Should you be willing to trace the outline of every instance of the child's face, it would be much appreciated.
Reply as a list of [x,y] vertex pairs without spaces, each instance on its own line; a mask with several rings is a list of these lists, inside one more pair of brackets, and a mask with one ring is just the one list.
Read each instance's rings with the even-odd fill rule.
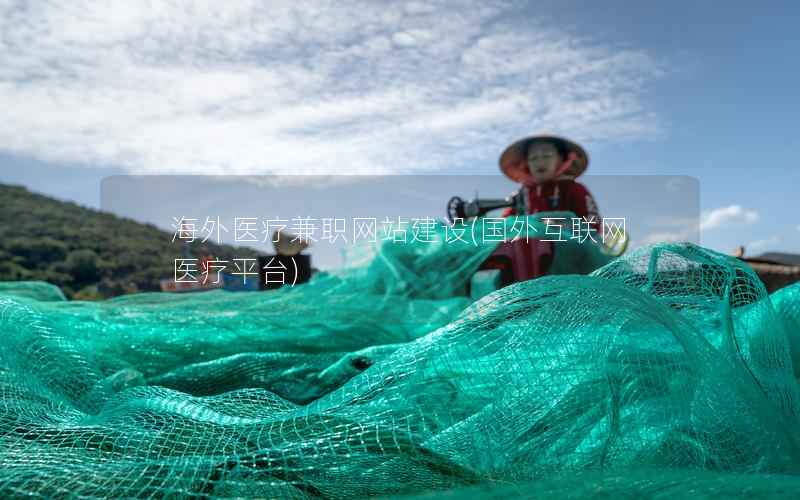
[[546,182],[553,179],[557,169],[563,161],[554,145],[544,142],[536,142],[529,147],[528,154],[528,167],[531,175],[537,183]]

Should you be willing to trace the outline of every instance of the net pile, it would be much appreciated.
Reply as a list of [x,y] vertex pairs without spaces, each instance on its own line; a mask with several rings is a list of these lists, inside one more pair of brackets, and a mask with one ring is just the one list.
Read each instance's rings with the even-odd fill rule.
[[[791,496],[800,488],[799,393],[795,375],[800,319],[800,286],[789,287],[769,297],[753,272],[739,261],[690,244],[666,244],[644,248],[611,262],[588,275],[558,275],[512,285],[472,303],[463,291],[468,278],[495,246],[444,243],[447,227],[438,225],[436,243],[383,244],[346,269],[316,275],[308,284],[262,293],[138,294],[98,303],[68,302],[46,284],[4,284],[0,293],[0,496],[345,498],[395,495],[505,497],[522,494],[539,497],[732,495]],[[580,259],[579,246],[561,254]],[[589,245],[583,257],[601,259]]]

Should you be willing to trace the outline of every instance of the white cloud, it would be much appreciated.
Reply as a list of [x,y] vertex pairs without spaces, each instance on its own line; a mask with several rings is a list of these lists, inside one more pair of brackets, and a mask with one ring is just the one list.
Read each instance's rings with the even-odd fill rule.
[[701,217],[700,230],[710,230],[728,226],[737,226],[743,224],[753,224],[759,220],[759,215],[756,210],[746,209],[739,205],[731,205],[726,207],[722,207],[703,213]]
[[393,35],[392,39],[395,44],[402,47],[408,47],[416,45],[416,40],[414,36],[407,32],[398,32]]
[[174,1],[170,3],[77,1],[65,2],[0,1],[0,82],[0,150],[52,161],[102,165],[115,164],[139,173],[317,173],[321,174],[406,172],[450,167],[470,162],[492,162],[509,141],[536,130],[560,131],[582,141],[648,137],[659,133],[658,119],[643,105],[643,86],[663,72],[648,54],[634,49],[614,49],[555,27],[532,24],[530,13],[519,20],[519,6],[511,2],[474,10],[468,1],[398,4],[363,1],[322,1],[302,6],[290,1],[255,2]]
[[745,245],[745,249],[748,255],[752,255],[755,253],[762,252],[770,249],[781,242],[781,238],[777,236],[772,237],[753,241]]
[[405,9],[407,13],[412,14],[427,14],[435,12],[436,8],[432,5],[420,2],[412,1],[405,4]]

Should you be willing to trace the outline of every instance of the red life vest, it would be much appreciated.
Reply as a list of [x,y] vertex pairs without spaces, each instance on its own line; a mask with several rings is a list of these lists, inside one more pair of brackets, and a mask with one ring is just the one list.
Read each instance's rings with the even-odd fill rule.
[[[598,208],[594,198],[585,186],[571,179],[549,182],[532,186],[523,186],[522,190],[526,191],[527,197],[528,214],[532,214],[545,211],[570,211],[575,213],[577,217],[596,222],[592,227],[599,230],[601,226]],[[508,208],[503,212],[502,216],[516,215],[514,208]]]

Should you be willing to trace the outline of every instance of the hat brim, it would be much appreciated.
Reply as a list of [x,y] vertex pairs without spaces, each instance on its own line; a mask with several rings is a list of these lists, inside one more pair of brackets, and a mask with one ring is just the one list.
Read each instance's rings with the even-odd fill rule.
[[508,146],[499,159],[499,166],[504,175],[516,182],[524,184],[535,184],[535,180],[530,174],[527,162],[527,152],[530,145],[536,142],[547,142],[559,144],[560,148],[576,155],[570,167],[561,176],[575,178],[581,175],[588,167],[589,157],[585,150],[578,144],[562,137],[550,135],[536,135],[521,139]]

